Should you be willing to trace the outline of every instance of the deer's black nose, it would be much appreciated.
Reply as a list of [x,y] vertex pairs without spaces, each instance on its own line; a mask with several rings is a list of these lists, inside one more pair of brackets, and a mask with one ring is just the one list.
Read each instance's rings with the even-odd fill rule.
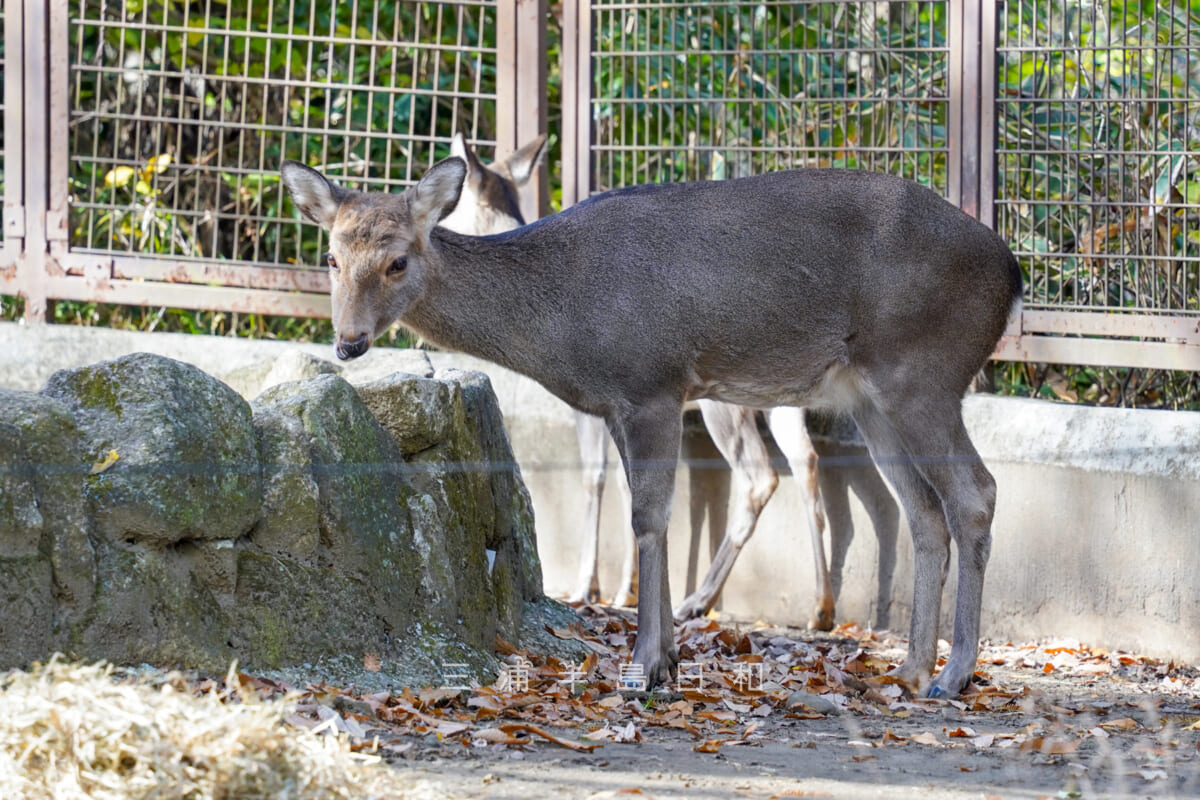
[[357,338],[349,341],[339,338],[335,347],[335,352],[339,359],[344,360],[349,360],[363,355],[368,349],[370,345],[370,341],[367,335],[363,334]]

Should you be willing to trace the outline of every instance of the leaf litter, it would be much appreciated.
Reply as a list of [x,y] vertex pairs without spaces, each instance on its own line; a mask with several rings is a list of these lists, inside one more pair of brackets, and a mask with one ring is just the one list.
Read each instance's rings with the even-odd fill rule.
[[[698,759],[771,742],[803,746],[804,724],[833,719],[848,732],[840,741],[850,760],[861,763],[872,749],[914,748],[963,753],[1005,752],[1043,764],[1075,759],[1098,748],[1109,754],[1124,737],[1133,774],[1161,782],[1171,767],[1194,760],[1200,735],[1200,685],[1194,668],[1058,640],[1038,645],[984,644],[973,683],[957,700],[920,700],[889,674],[903,656],[903,640],[850,623],[817,638],[766,626],[728,626],[706,617],[678,625],[679,676],[672,685],[650,693],[628,665],[637,625],[626,611],[591,605],[582,610],[588,623],[549,632],[585,644],[590,654],[577,664],[496,642],[506,670],[493,685],[464,688],[432,687],[368,693],[320,683],[300,687],[231,670],[223,681],[174,673],[157,679],[157,694],[202,703],[192,716],[205,717],[218,708],[256,711],[255,724],[288,734],[279,740],[319,742],[322,751],[359,762],[343,773],[352,781],[367,762],[507,752],[516,757],[548,747],[598,759],[605,748],[638,745],[657,729],[686,734]],[[39,755],[54,724],[8,716],[8,767],[0,760],[0,788],[20,779],[36,781],[37,764],[58,763],[59,755]],[[101,681],[124,693],[123,708],[133,687],[111,668],[71,667],[54,662],[40,671],[10,673],[3,685],[4,699],[38,684]],[[1039,690],[1039,683],[1070,678],[1081,692],[1064,699]],[[98,743],[114,740],[110,726],[75,735]],[[107,762],[116,764],[143,745],[122,743]],[[149,764],[175,745],[146,744],[156,756],[134,755]],[[1103,682],[1125,689],[1119,694],[1081,691]],[[225,756],[174,756],[176,761],[207,763]],[[142,737],[147,725],[130,722],[124,728]],[[377,668],[377,657],[367,652],[363,668]],[[71,781],[91,773],[73,766]],[[355,796],[373,796],[356,788]]]

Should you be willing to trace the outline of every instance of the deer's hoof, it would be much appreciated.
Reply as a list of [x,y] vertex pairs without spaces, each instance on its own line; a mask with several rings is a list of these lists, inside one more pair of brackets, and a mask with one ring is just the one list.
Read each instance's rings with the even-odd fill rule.
[[612,605],[620,607],[636,607],[638,602],[636,592],[624,591],[615,596],[613,600]]
[[943,667],[936,677],[923,692],[924,696],[933,699],[949,699],[957,697],[968,685],[974,671],[974,665],[970,664],[964,668],[957,667],[952,658]]
[[928,688],[930,681],[929,673],[924,673],[905,662],[887,673],[889,677],[893,678],[909,692],[912,697],[923,696],[924,690]]
[[673,644],[665,648],[657,648],[647,647],[646,651],[653,650],[653,652],[643,651],[639,643],[635,648],[632,658],[633,663],[642,665],[642,670],[638,676],[645,679],[645,689],[650,689],[660,685],[669,684],[675,676],[679,659],[678,652]]
[[822,607],[815,610],[808,623],[810,629],[818,631],[831,631],[834,627],[834,611],[832,607]]
[[594,588],[586,590],[576,590],[563,601],[569,605],[580,605],[598,602],[599,598],[599,588]]
[[681,604],[673,613],[674,619],[679,622],[683,622],[692,619],[701,617],[706,615],[708,610],[703,603],[697,601],[691,597],[684,600]]

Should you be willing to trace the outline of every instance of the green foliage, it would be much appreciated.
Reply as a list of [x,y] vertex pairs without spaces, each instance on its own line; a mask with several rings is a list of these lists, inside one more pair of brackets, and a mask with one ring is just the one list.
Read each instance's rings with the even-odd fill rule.
[[[140,0],[119,4],[84,0],[72,29],[71,135],[72,243],[75,247],[182,257],[316,265],[324,249],[320,231],[300,223],[276,176],[279,163],[287,157],[318,165],[343,181],[393,187],[411,182],[429,165],[448,154],[449,139],[460,128],[485,141],[494,140],[495,10],[493,5],[383,1],[371,3],[311,2],[194,5]],[[118,170],[143,180],[115,181]],[[146,177],[147,166],[166,163]]]
[[[87,0],[73,8],[70,153],[71,243],[74,248],[190,259],[211,259],[315,267],[323,261],[324,236],[316,227],[301,223],[278,178],[278,164],[287,157],[317,165],[346,183],[392,189],[414,181],[427,166],[448,154],[449,139],[460,129],[484,145],[494,137],[496,7],[481,3],[381,2],[197,4],[133,0],[118,4]],[[135,328],[320,340],[332,338],[328,322],[174,309],[150,309],[60,301],[52,314],[57,321]],[[408,335],[396,332],[392,341],[408,343]]]
[[1200,311],[1200,218],[1194,209],[1200,197],[1200,175],[1190,154],[1200,147],[1197,108],[1200,103],[1200,62],[1191,55],[1200,44],[1200,3],[1106,2],[1089,9],[1078,2],[1027,0],[1006,4],[998,62],[998,138],[1001,148],[997,172],[997,226],[1023,259],[1029,278],[1028,307]]
[[678,4],[664,8],[608,7],[602,2],[596,17],[597,55],[593,62],[597,145],[593,188],[598,190],[649,181],[721,178],[800,166],[829,166],[878,169],[900,173],[941,191],[946,189],[947,90],[946,3],[940,2],[754,4],[750,3]]

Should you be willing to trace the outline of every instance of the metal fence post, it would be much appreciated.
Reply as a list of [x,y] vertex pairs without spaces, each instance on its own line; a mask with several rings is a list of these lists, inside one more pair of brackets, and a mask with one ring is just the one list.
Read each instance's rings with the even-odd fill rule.
[[24,104],[23,99],[24,45],[23,2],[5,3],[4,115],[1,123],[4,127],[4,156],[5,184],[3,200],[3,248],[0,252],[0,290],[7,294],[22,294],[24,273],[19,263],[25,232],[23,168],[23,132]]
[[591,101],[592,97],[591,74],[591,0],[563,0],[562,83],[563,134],[562,157],[563,208],[567,207],[587,198],[591,189]]
[[959,60],[961,67],[959,97],[959,134],[957,163],[960,171],[958,204],[965,212],[978,218],[980,203],[981,121],[981,15],[983,0],[960,0],[958,20],[953,23],[960,32],[958,46],[962,51]]
[[43,0],[23,4],[21,31],[23,39],[22,113],[23,121],[23,147],[20,178],[23,182],[25,235],[23,253],[18,266],[21,291],[25,298],[24,320],[33,323],[44,322],[48,306],[47,283],[49,265],[46,231],[46,217],[49,188],[48,174],[50,125],[48,110],[50,84],[47,45],[56,32],[50,30],[50,3],[63,0]]
[[[547,0],[501,0],[501,18],[507,15],[504,9],[512,9],[513,28],[505,43],[499,46],[498,60],[511,74],[513,85],[511,101],[512,117],[509,130],[501,130],[497,156],[502,158],[547,131],[546,50]],[[544,162],[530,182],[532,190],[521,194],[522,210],[526,219],[532,220],[545,215],[549,208],[548,169]],[[512,47],[513,58],[506,60],[505,47]],[[497,32],[503,37],[506,29],[502,21]],[[500,97],[499,102],[502,109],[508,98]],[[511,140],[506,138],[511,133]]]
[[995,209],[997,145],[996,132],[996,72],[998,37],[997,24],[1000,11],[994,3],[980,0],[979,87],[979,154],[978,170],[979,192],[978,219],[990,227],[995,227]]

